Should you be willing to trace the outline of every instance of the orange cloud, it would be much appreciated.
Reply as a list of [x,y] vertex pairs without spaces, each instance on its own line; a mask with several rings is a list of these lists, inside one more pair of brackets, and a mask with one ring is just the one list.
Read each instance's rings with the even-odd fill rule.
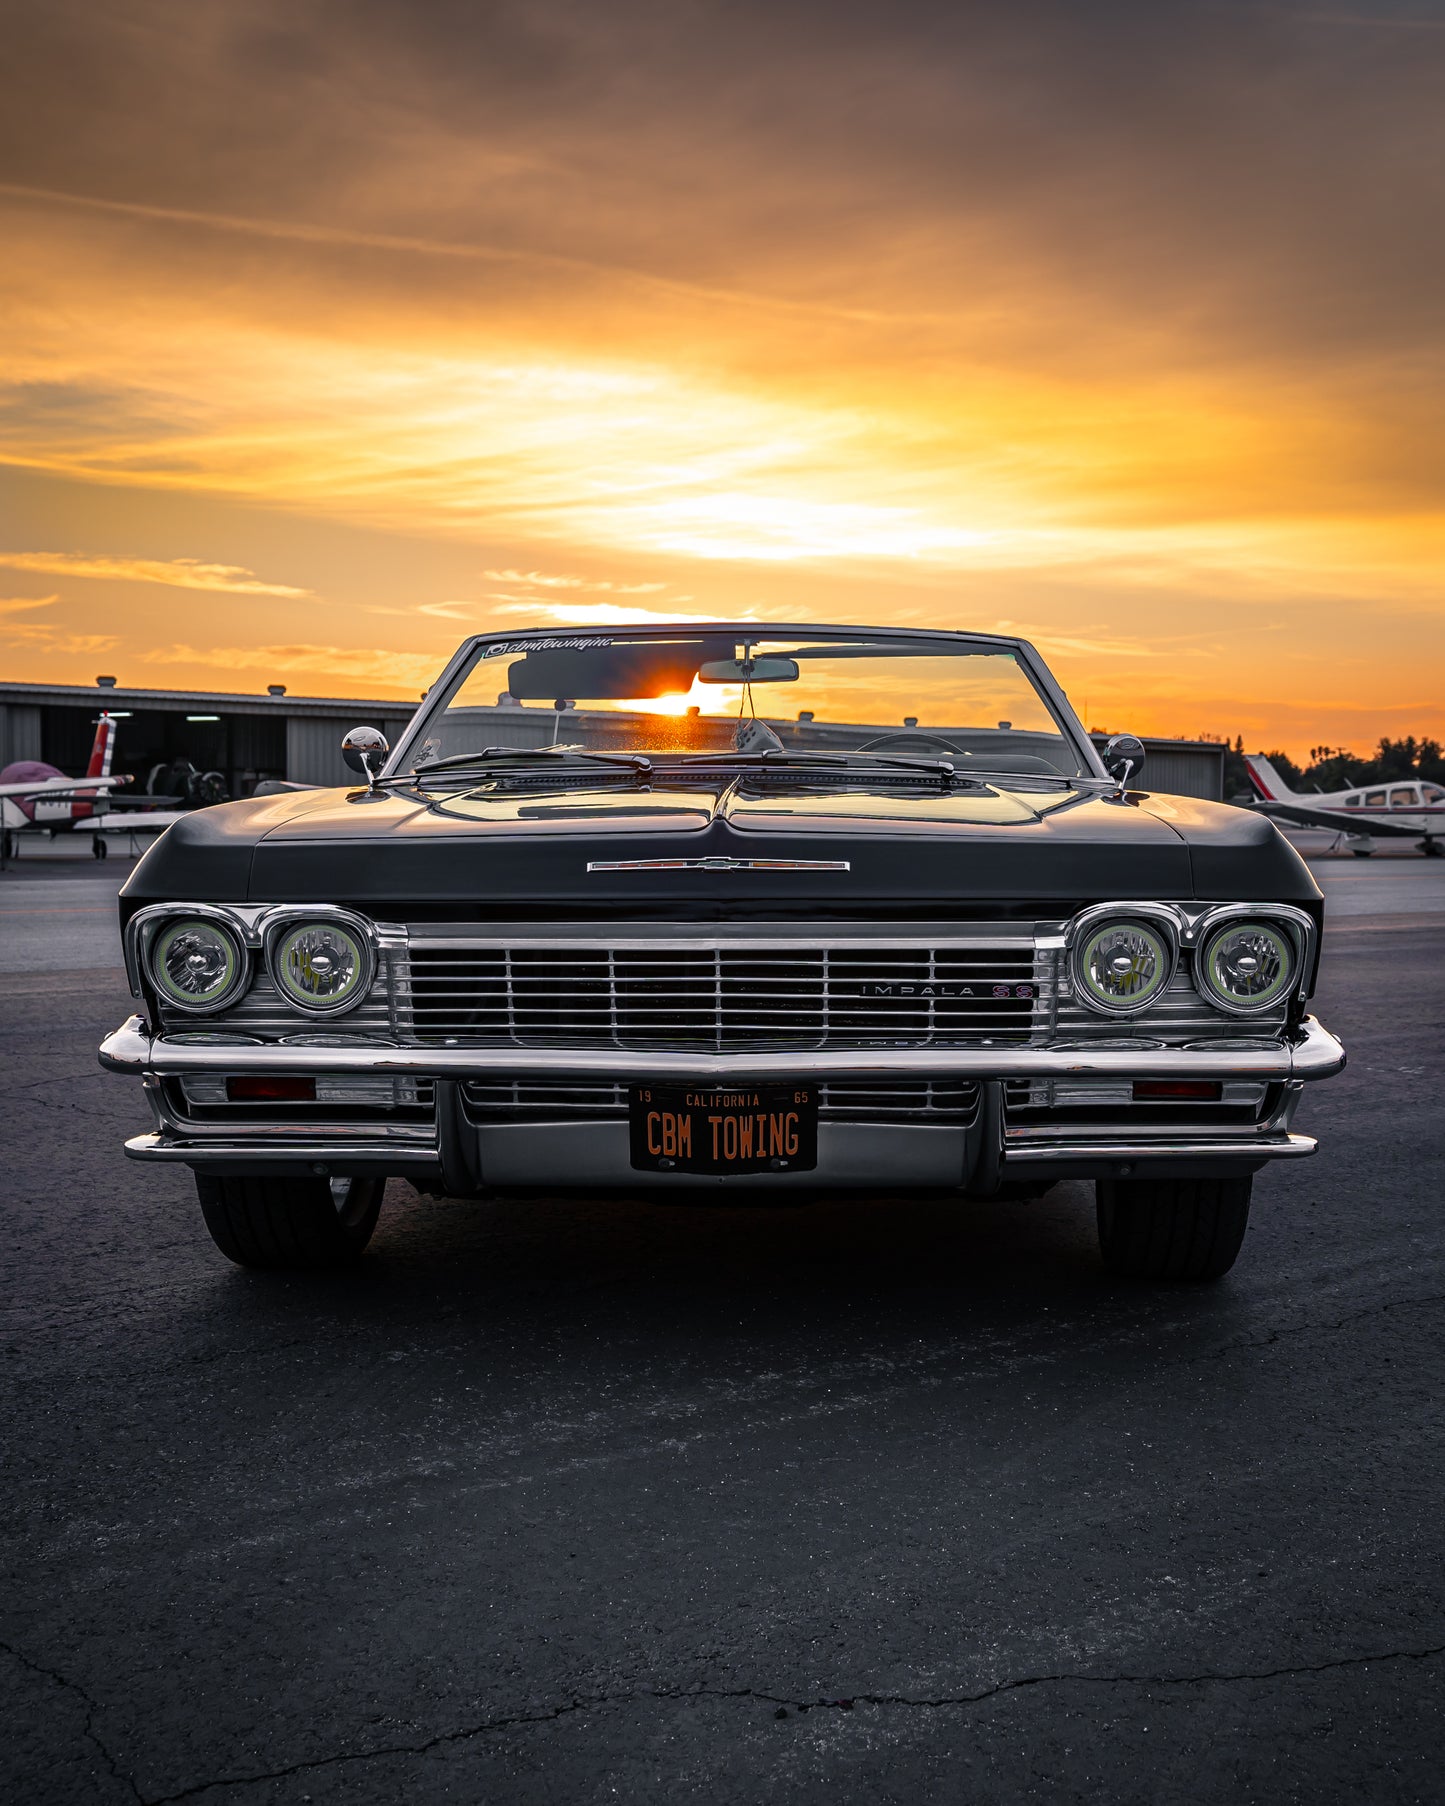
[[77,553],[36,552],[0,553],[0,566],[81,578],[159,584],[187,589],[300,599],[311,594],[308,590],[265,582],[243,567],[208,563],[188,558],[165,560],[95,556]]

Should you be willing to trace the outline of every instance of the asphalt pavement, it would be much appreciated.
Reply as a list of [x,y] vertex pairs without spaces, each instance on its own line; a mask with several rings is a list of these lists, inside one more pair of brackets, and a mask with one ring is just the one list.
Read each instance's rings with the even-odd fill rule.
[[1444,1797],[1445,1565],[1441,1025],[1445,1002],[1445,862],[1342,861],[1318,1012],[1349,1044],[1349,1070],[1307,1098],[1297,1125],[1323,1139],[1318,1157],[1264,1174],[1240,1265],[1214,1289],[1130,1289],[1100,1270],[1087,1188],[1062,1184],[1036,1205],[878,1202],[773,1210],[422,1201],[394,1183],[372,1251],[354,1275],[316,1279],[240,1273],[205,1238],[187,1172],[127,1164],[119,1143],[146,1123],[138,1088],[96,1069],[94,1044],[129,1008],[109,924],[116,862],[0,879],[0,1085],[6,1385],[0,1790],[14,1802],[275,1803],[408,1801],[1436,1801]]

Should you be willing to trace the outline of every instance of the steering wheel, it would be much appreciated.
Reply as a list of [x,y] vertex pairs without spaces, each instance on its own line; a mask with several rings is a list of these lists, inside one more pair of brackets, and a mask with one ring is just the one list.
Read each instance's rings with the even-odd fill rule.
[[883,735],[860,744],[855,750],[860,751],[879,750],[896,750],[902,752],[938,750],[951,754],[962,755],[963,749],[940,735],[924,730],[910,730]]

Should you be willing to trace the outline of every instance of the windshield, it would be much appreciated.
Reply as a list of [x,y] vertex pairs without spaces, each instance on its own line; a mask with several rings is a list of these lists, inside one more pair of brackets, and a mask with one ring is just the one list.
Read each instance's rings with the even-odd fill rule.
[[847,756],[870,751],[886,757],[973,761],[979,770],[1048,777],[1092,776],[1050,705],[1012,649],[960,641],[955,647],[874,637],[745,635],[747,630],[699,628],[638,637],[583,634],[481,644],[445,691],[436,694],[404,763],[412,768],[483,751],[572,748],[580,752],[714,759],[750,755],[785,764],[787,754]]

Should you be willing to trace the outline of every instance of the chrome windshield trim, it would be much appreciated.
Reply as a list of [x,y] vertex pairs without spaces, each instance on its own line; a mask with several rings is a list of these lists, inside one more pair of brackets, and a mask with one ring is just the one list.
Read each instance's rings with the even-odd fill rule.
[[441,671],[398,740],[381,775],[389,779],[414,767],[413,748],[420,744],[460,683],[489,657],[549,644],[613,645],[635,639],[653,641],[672,635],[690,639],[711,631],[772,639],[908,642],[940,654],[985,650],[1011,653],[1043,699],[1060,728],[1062,741],[1075,753],[1080,777],[1111,782],[1089,735],[1050,669],[1030,642],[1014,636],[948,630],[830,623],[736,621],[725,618],[705,623],[669,621],[571,630],[561,635],[556,628],[534,628],[475,635],[463,641]]

